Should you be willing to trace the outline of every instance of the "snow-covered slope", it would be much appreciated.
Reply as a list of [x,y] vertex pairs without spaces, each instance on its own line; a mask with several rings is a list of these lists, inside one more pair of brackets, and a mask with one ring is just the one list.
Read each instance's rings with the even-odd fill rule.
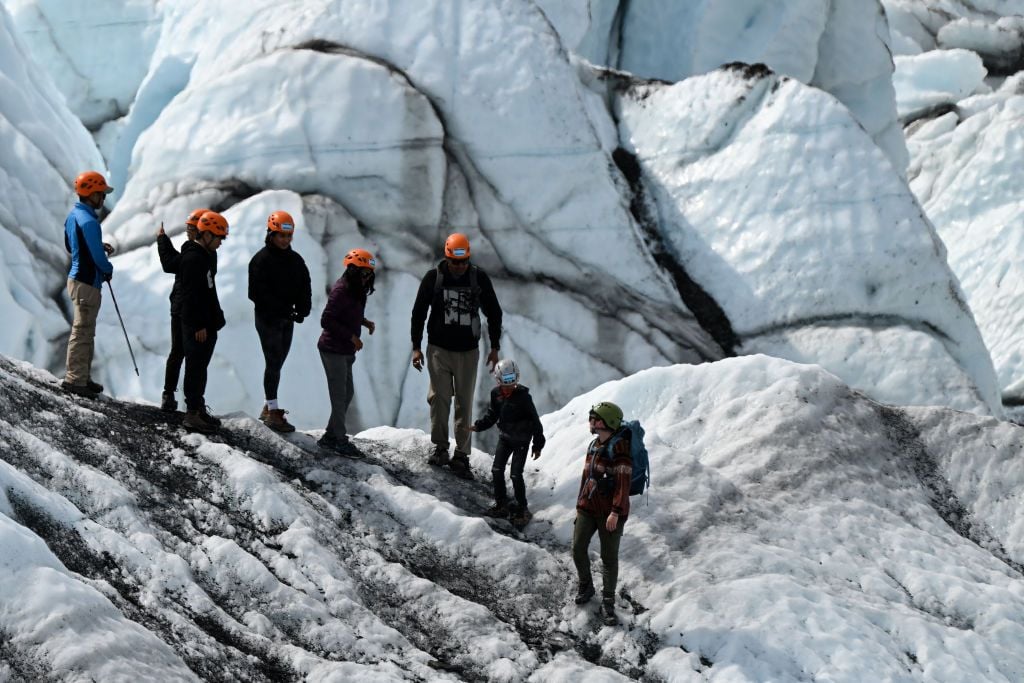
[[[222,210],[232,222],[232,238],[222,251],[221,292],[229,324],[215,358],[208,401],[215,410],[257,412],[262,404],[260,358],[245,289],[245,264],[259,246],[266,214],[285,207],[299,219],[298,249],[325,288],[339,275],[339,257],[354,245],[371,248],[382,263],[369,314],[382,325],[359,359],[354,425],[423,426],[427,421],[426,378],[409,368],[408,315],[417,281],[436,263],[442,239],[453,228],[470,233],[476,261],[493,275],[506,315],[501,351],[518,360],[543,409],[552,409],[598,383],[646,368],[761,351],[820,364],[879,400],[1000,413],[992,366],[932,232],[902,178],[897,149],[883,139],[895,123],[884,18],[873,2],[742,2],[736,24],[727,3],[703,3],[692,17],[661,4],[576,3],[552,10],[550,3],[394,0],[371,5],[316,1],[297,4],[256,1],[136,3],[131,15],[147,27],[135,54],[148,65],[143,76],[89,62],[79,72],[106,98],[132,97],[128,112],[96,134],[119,192],[104,230],[119,247],[114,284],[143,377],[136,378],[111,305],[101,310],[96,374],[115,395],[156,401],[167,344],[166,294],[170,281],[158,272],[153,237],[160,222],[177,238],[186,213],[200,205]],[[587,52],[610,10],[637,68],[671,52],[661,32],[642,51],[642,27],[655,20],[682,25],[695,63],[670,77],[684,79],[665,90],[627,74],[598,69],[566,48]],[[279,396],[296,424],[317,428],[327,421],[326,388],[312,342],[317,335],[315,314],[299,330]],[[10,3],[17,25],[41,41],[59,3]],[[707,72],[723,59],[762,59],[792,80],[755,67],[749,92],[726,85],[733,70]],[[117,8],[102,2],[80,30],[85,36],[112,38],[94,29]],[[64,68],[61,60],[42,47],[32,52],[55,72]],[[76,111],[94,101],[67,94]],[[765,92],[782,82],[784,98]],[[713,130],[698,113],[714,114]],[[491,382],[481,373],[479,396]],[[58,352],[47,365],[59,371]]]
[[911,3],[892,0],[887,2],[895,35],[903,35],[903,56],[897,57],[895,79],[901,119],[907,124],[910,186],[947,247],[949,263],[961,283],[993,361],[1004,397],[1010,403],[1024,402],[1024,356],[1021,352],[1024,324],[1019,303],[1024,292],[1024,275],[1020,263],[1024,205],[1019,188],[1024,180],[1023,143],[1020,134],[1024,81],[1018,71],[1024,64],[1021,50],[1020,27],[1024,27],[1024,4],[1017,2],[962,3],[956,0]]
[[[12,681],[77,678],[179,680],[615,680],[643,676],[675,681],[1019,680],[1024,670],[1024,577],[1019,497],[1024,473],[1018,462],[1022,428],[950,410],[905,411],[871,402],[818,368],[754,356],[702,365],[652,369],[596,389],[542,419],[549,441],[542,457],[527,468],[528,494],[536,517],[524,534],[478,516],[489,500],[486,482],[465,482],[425,465],[430,439],[421,431],[377,427],[356,440],[371,456],[365,463],[316,454],[312,435],[298,433],[284,440],[246,416],[229,417],[222,437],[190,436],[152,407],[108,401],[74,402],[56,391],[55,377],[0,359],[0,396],[7,408],[0,429],[0,627],[4,635],[0,676]],[[623,627],[600,627],[592,606],[576,607],[570,599],[575,577],[567,549],[587,432],[587,407],[599,399],[614,400],[646,427],[654,485],[647,496],[634,498],[623,541],[617,608]],[[487,472],[489,457],[478,451],[471,456],[477,473]],[[950,448],[967,439],[978,448]]]

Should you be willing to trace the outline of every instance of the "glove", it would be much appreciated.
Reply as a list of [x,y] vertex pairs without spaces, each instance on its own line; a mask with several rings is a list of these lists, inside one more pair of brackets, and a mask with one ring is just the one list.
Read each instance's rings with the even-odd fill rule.
[[103,273],[102,277],[104,281],[109,283],[112,279],[112,273]]
[[301,324],[304,320],[305,316],[301,315],[296,312],[292,312],[289,317],[291,321],[297,324]]

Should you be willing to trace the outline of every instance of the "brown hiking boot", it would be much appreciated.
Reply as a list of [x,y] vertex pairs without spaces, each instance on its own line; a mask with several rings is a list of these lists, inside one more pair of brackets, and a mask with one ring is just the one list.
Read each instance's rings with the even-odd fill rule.
[[275,431],[283,433],[295,432],[295,427],[286,420],[285,415],[286,411],[281,409],[268,410],[267,418],[263,421],[268,427]]
[[451,462],[450,461],[447,449],[445,447],[438,445],[427,460],[428,464],[440,467],[447,465]]
[[269,416],[269,409],[266,403],[264,403],[261,412],[259,416],[259,420],[265,423]]
[[222,423],[221,419],[209,413],[209,406],[205,406],[200,410],[198,412],[200,418],[213,427],[220,427]]
[[210,423],[203,419],[201,410],[188,410],[185,415],[182,421],[182,425],[187,431],[205,434],[211,434],[217,432],[217,426]]

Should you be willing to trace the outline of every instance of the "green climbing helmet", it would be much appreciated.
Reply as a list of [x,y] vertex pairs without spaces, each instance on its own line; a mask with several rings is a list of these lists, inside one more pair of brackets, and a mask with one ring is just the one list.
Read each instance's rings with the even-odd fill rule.
[[615,404],[607,401],[603,401],[593,405],[590,410],[590,415],[600,418],[608,428],[614,431],[619,429],[622,423],[623,417],[623,411]]

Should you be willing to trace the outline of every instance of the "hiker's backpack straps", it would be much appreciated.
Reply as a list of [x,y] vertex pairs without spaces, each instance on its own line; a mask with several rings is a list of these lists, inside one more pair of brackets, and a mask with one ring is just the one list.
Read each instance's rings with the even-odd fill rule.
[[[471,264],[469,270],[471,297],[472,295],[472,303],[474,310],[479,310],[480,288],[479,284],[478,267]],[[436,298],[443,288],[444,275],[441,269],[441,263],[439,263],[436,269],[436,275],[434,287],[434,297]]]

